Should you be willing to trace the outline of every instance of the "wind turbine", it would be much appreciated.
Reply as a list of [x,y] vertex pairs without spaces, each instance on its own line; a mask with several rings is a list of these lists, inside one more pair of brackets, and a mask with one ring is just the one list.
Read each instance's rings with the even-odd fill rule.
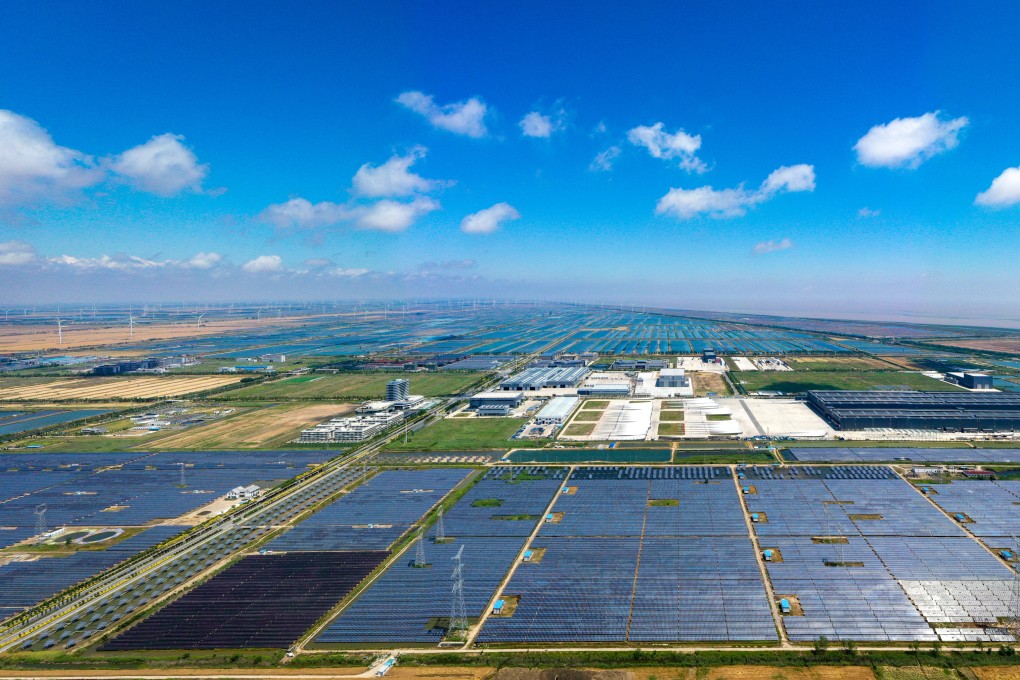
[[133,339],[134,330],[133,332],[134,324],[134,318],[133,314],[129,314],[129,337]]
[[58,344],[61,345],[63,344],[62,333],[62,326],[64,322],[62,319],[57,319],[58,331]]
[[202,319],[205,315],[205,313],[199,315],[197,319],[197,323],[196,328],[201,328],[202,323]]

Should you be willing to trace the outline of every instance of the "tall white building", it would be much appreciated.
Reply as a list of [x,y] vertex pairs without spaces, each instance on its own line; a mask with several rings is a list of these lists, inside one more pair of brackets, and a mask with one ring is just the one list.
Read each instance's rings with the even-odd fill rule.
[[386,401],[395,402],[406,401],[410,395],[410,384],[408,379],[396,379],[388,382],[386,388]]

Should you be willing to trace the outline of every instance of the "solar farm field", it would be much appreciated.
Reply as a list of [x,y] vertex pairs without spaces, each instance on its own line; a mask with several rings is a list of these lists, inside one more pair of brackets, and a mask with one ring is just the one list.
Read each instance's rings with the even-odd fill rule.
[[162,377],[145,376],[135,377],[89,378],[0,378],[0,401],[75,401],[153,399],[186,395],[223,387],[241,381],[241,376],[216,375],[212,376]]
[[269,543],[268,547],[273,550],[298,551],[386,550],[472,472],[470,468],[443,468],[430,470],[383,471]]
[[896,462],[931,463],[968,463],[985,464],[1020,463],[1020,448],[975,449],[963,447],[914,448],[894,447],[790,447],[785,455],[787,460],[808,463],[887,463]]
[[222,449],[229,450],[253,448],[270,448],[284,446],[297,438],[301,430],[317,423],[352,412],[355,408],[355,404],[314,404],[288,403],[249,410],[205,424],[201,424],[178,432],[168,432],[146,440],[140,447],[167,449],[200,449],[209,450]]
[[528,420],[523,418],[445,418],[428,427],[410,433],[406,444],[402,438],[395,440],[387,446],[387,450],[437,451],[479,450],[490,449],[507,449],[511,444],[510,439]]
[[483,643],[588,643],[731,640],[777,640],[778,636],[733,479],[726,468],[640,468],[612,467],[580,467],[573,471],[551,509],[552,521],[546,520],[529,548],[543,551],[539,563],[519,563],[500,597],[518,597],[517,608],[510,617],[489,616],[477,639]]
[[284,399],[303,400],[326,399],[377,399],[385,396],[387,382],[394,379],[409,379],[412,393],[427,396],[459,395],[466,388],[486,374],[470,372],[426,373],[389,373],[365,372],[323,375],[308,375],[281,379],[252,386],[242,387],[217,396],[223,399]]
[[775,594],[797,604],[782,620],[791,641],[809,642],[824,634],[831,639],[870,641],[975,641],[994,642],[1013,639],[999,625],[1000,618],[1009,614],[1013,571],[974,540],[968,525],[955,522],[888,468],[877,466],[747,468],[745,485],[754,486],[755,494],[744,496],[748,510],[761,518],[752,524],[761,548],[773,551],[773,560],[764,562]]
[[[0,569],[0,579],[5,585],[0,594],[0,610],[8,616],[153,544],[145,542],[153,536],[161,540],[180,532],[203,517],[188,518],[191,514],[221,498],[234,486],[255,483],[267,484],[295,476],[329,456],[321,451],[300,451],[228,452],[202,453],[0,454],[0,546],[5,552]],[[73,536],[75,528],[97,528],[151,527],[106,549],[67,553],[56,550],[44,553],[15,545],[37,535],[40,523],[44,532],[64,527],[64,536]],[[40,519],[38,509],[45,508]]]
[[896,371],[807,371],[800,370],[787,372],[737,371],[731,373],[732,380],[743,387],[748,393],[759,392],[778,392],[788,394],[802,393],[812,390],[864,390],[888,388],[893,389],[908,389],[924,391],[960,391],[962,388],[928,377],[919,373]]
[[477,621],[484,613],[506,571],[517,559],[526,539],[559,489],[565,474],[563,469],[531,466],[492,469],[445,514],[443,521],[445,539],[437,540],[435,524],[423,544],[426,566],[415,566],[415,547],[398,559],[356,600],[328,625],[316,640],[319,644],[344,645],[393,643],[414,644],[437,644],[446,637],[451,611],[451,571],[454,566],[452,558],[463,549],[465,613],[469,621]]
[[13,434],[60,424],[106,414],[109,410],[95,409],[63,410],[41,410],[0,411],[0,436]]
[[389,555],[384,551],[353,551],[349,552],[307,552],[273,555],[248,556],[103,646],[102,651],[181,649],[266,648],[286,648],[352,590]]

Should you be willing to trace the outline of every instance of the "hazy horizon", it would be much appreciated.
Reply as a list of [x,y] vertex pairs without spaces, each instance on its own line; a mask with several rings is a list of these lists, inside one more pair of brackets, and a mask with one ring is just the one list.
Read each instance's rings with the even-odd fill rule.
[[741,4],[663,5],[644,13],[615,5],[561,4],[527,11],[457,1],[436,6],[309,2],[290,9],[258,4],[11,3],[0,34],[0,305],[190,300],[448,297],[536,298],[799,316],[1020,325],[1020,286],[1013,261],[1020,248],[1020,87],[1020,62],[1000,57],[1012,53],[1020,6],[982,3],[971,12],[927,6],[920,22],[913,6],[872,3],[823,7],[795,2],[756,8]]

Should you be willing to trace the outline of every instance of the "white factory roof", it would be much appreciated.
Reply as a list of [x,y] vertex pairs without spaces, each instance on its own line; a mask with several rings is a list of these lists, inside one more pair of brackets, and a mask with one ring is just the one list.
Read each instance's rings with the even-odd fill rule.
[[516,397],[519,398],[523,398],[523,392],[499,391],[486,391],[477,393],[471,396],[472,399],[495,400],[504,400]]
[[562,396],[553,398],[541,409],[537,415],[538,418],[555,418],[564,419],[572,413],[579,403],[579,398],[570,396]]

